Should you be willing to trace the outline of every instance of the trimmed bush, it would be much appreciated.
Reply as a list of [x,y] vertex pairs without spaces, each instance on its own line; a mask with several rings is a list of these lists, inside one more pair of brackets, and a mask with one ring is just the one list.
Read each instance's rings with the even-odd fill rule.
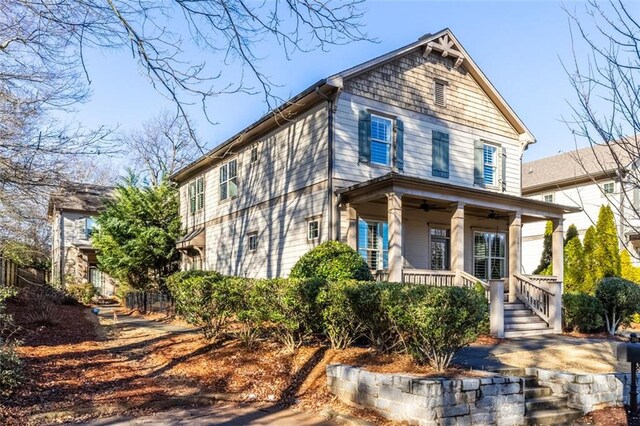
[[620,325],[629,321],[634,313],[640,312],[640,286],[622,278],[614,277],[607,277],[599,281],[595,291],[595,295],[603,305],[607,330],[613,336]]
[[567,293],[563,295],[562,305],[563,303],[563,317],[565,330],[570,331],[575,331],[583,333],[589,333],[598,332],[604,329],[604,309],[601,302],[596,297],[583,293]]
[[22,363],[15,350],[15,346],[6,342],[0,342],[0,395],[8,396],[23,380],[22,370]]
[[328,241],[319,245],[308,252],[300,258],[293,268],[290,274],[290,278],[307,279],[321,279],[334,281],[351,279],[365,281],[372,281],[373,279],[367,263],[358,252],[346,244],[335,241]]
[[353,280],[344,280],[342,281],[329,281],[326,286],[321,289],[318,295],[318,302],[321,307],[321,314],[324,332],[328,339],[332,348],[337,349],[343,349],[351,345],[357,338],[364,329],[360,323],[352,302],[352,298],[360,283]]
[[65,292],[79,302],[86,304],[90,304],[94,298],[98,293],[97,289],[90,283],[76,283],[74,284],[68,284],[65,288]]
[[440,287],[406,286],[405,296],[401,298],[401,303],[393,304],[391,316],[407,346],[409,352],[417,363],[427,362],[438,371],[442,371],[446,369],[457,351],[477,339],[484,325],[487,316],[488,304],[485,297],[472,289],[453,287]]

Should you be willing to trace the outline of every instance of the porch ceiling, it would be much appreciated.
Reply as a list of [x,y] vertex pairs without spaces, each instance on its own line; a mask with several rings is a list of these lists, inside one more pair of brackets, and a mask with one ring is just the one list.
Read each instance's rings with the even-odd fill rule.
[[402,194],[406,201],[405,205],[418,208],[424,200],[430,205],[446,208],[442,211],[452,211],[458,203],[464,203],[466,213],[481,216],[485,216],[492,211],[497,215],[520,212],[524,222],[546,219],[560,218],[567,213],[579,212],[581,208],[555,204],[502,193],[493,192],[477,188],[471,188],[407,176],[393,172],[383,176],[336,191],[342,203],[356,204],[384,199],[386,194],[391,192]]

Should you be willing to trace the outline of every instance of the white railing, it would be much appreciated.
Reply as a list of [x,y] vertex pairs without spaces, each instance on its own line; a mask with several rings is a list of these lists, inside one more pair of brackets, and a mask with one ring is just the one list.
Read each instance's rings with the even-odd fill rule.
[[464,271],[459,271],[458,274],[460,283],[462,284],[462,287],[475,288],[476,284],[480,284],[484,288],[485,292],[485,295],[489,301],[490,297],[490,285],[487,283]]
[[550,316],[550,306],[555,293],[549,291],[545,282],[546,280],[536,280],[539,282],[535,282],[531,277],[527,277],[520,274],[514,274],[516,281],[516,295],[522,302],[542,319],[549,324]]
[[454,286],[456,274],[454,271],[436,270],[405,269],[403,272],[403,283],[421,284],[440,287],[450,287]]
[[373,276],[375,281],[382,282],[387,282],[389,277],[389,271],[387,270],[372,270],[371,272]]

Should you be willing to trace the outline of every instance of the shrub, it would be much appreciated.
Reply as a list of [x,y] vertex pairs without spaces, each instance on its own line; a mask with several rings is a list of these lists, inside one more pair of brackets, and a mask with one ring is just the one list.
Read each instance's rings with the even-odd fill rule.
[[578,332],[587,333],[597,332],[602,330],[604,326],[604,310],[601,302],[596,297],[583,293],[567,293],[563,295],[563,317],[565,330],[570,331],[574,330]]
[[604,309],[607,331],[613,336],[620,324],[628,322],[634,313],[640,312],[640,286],[622,278],[614,277],[607,277],[600,280],[596,288],[595,294],[602,304]]
[[274,292],[273,283],[269,280],[251,280],[243,278],[233,277],[229,277],[222,280],[227,282],[225,287],[234,291],[238,291],[241,296],[237,298],[233,306],[236,318],[239,323],[239,327],[236,331],[236,335],[247,349],[253,347],[265,324],[269,319],[269,310],[270,300],[273,296]]
[[268,280],[270,293],[264,299],[268,305],[269,319],[273,324],[275,337],[291,352],[298,347],[311,335],[315,332],[320,332],[323,327],[317,302],[317,297],[320,290],[324,286],[324,281],[315,279],[274,279]]
[[488,308],[487,299],[472,289],[453,287],[432,287],[406,286],[405,294],[401,296],[398,303],[393,304],[390,315],[405,343],[409,352],[417,363],[427,362],[438,371],[442,371],[446,369],[457,351],[477,338],[484,326]]
[[206,338],[213,340],[217,339],[224,327],[237,310],[238,304],[244,295],[241,286],[244,280],[232,277],[223,277],[220,273],[209,271],[191,271],[175,274],[167,280],[167,286],[175,302],[176,310],[188,323],[201,327]]
[[318,295],[318,302],[321,307],[321,313],[323,328],[324,332],[328,338],[332,348],[337,349],[343,349],[351,345],[361,332],[364,329],[358,319],[356,312],[352,303],[352,295],[357,289],[360,283],[352,280],[344,280],[340,281],[329,281],[326,286],[321,289]]
[[0,337],[0,395],[8,395],[22,382],[22,362],[18,357],[13,344],[5,342],[4,343]]
[[66,293],[78,301],[84,304],[91,304],[92,300],[98,293],[96,288],[92,284],[88,283],[76,283],[72,284],[68,284],[65,288]]
[[372,281],[373,278],[369,269],[368,265],[359,253],[346,244],[335,241],[328,241],[319,245],[308,252],[300,258],[293,268],[290,275],[291,278],[308,279],[341,280],[347,280],[351,279],[365,281]]

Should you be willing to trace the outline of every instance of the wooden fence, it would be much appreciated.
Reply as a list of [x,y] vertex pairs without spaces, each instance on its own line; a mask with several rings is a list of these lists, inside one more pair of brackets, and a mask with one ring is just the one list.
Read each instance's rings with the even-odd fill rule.
[[0,257],[0,286],[16,286],[18,277],[18,266],[12,261],[8,259]]
[[138,292],[134,292],[128,293],[125,297],[125,306],[129,309],[136,309],[142,312],[149,313],[154,313],[152,312],[160,313],[173,314],[175,311],[175,307],[173,299],[167,294],[160,292],[146,292],[140,291]]

